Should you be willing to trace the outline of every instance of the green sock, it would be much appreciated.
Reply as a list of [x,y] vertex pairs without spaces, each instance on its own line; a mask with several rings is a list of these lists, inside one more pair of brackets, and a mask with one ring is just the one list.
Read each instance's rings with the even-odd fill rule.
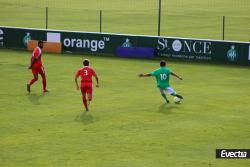
[[168,101],[168,100],[165,94],[163,93],[161,94],[163,98],[167,101]]
[[175,96],[176,96],[176,93],[173,93],[170,95]]

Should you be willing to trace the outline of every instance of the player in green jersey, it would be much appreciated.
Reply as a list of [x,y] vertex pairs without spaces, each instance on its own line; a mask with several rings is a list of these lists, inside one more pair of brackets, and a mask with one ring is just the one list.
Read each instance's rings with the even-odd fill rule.
[[170,75],[172,75],[176,77],[181,80],[183,79],[169,69],[170,68],[166,67],[166,63],[163,59],[160,63],[160,68],[159,68],[154,71],[150,73],[144,74],[139,74],[139,77],[149,77],[153,76],[155,77],[157,82],[157,86],[160,90],[160,92],[163,97],[166,101],[168,104],[169,102],[166,95],[165,92],[166,90],[170,95],[175,96],[181,99],[183,99],[183,97],[175,92],[173,88],[171,86],[170,88],[169,79]]

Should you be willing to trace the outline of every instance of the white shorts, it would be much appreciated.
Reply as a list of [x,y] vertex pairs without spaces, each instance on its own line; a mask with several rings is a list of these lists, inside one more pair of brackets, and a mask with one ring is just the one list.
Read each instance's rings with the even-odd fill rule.
[[167,87],[165,88],[160,88],[160,92],[162,93],[167,92],[169,94],[174,94],[172,93],[176,94],[176,93],[172,87]]

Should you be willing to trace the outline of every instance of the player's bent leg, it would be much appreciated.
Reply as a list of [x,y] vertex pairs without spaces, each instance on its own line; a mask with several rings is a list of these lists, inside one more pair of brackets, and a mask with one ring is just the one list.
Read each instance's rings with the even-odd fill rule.
[[169,100],[168,100],[166,95],[164,91],[164,89],[160,88],[160,92],[162,96],[165,100],[168,104],[169,102]]
[[30,86],[35,83],[38,79],[38,74],[33,74],[33,79],[30,80],[29,84]]
[[87,92],[85,91],[88,90],[84,87],[81,87],[82,99],[84,106],[86,111],[89,111],[87,102],[86,95]]
[[90,105],[90,103],[92,100],[92,94],[88,93],[87,96],[88,94],[88,105]]
[[30,92],[31,90],[31,85],[35,83],[38,79],[38,74],[37,73],[33,73],[33,79],[30,80],[29,84],[27,84],[27,91]]
[[46,92],[50,92],[47,90],[47,86],[46,77],[45,75],[42,75],[42,79],[43,89],[44,94]]
[[85,93],[83,96],[82,94],[82,100],[85,108],[88,113],[88,106],[87,101]]
[[93,92],[92,85],[88,88],[87,92],[88,96],[88,100],[91,101],[92,101],[92,94]]
[[183,99],[183,97],[175,92],[173,88],[169,87],[168,86],[167,90],[170,95],[175,96],[181,99]]
[[169,103],[169,100],[167,98],[165,93],[163,93],[161,94],[163,98],[164,98],[167,103]]
[[88,94],[88,101],[92,101],[92,93],[88,93],[87,96]]
[[92,92],[93,88],[92,90],[92,85],[88,85],[90,86],[87,86],[86,93],[88,97],[88,105],[90,105],[90,103],[92,100]]

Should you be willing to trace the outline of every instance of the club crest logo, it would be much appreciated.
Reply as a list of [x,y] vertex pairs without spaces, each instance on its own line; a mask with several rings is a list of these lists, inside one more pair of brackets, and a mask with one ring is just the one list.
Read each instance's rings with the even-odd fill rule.
[[238,53],[237,50],[236,50],[234,45],[233,44],[229,50],[228,49],[227,56],[228,60],[232,62],[237,61],[238,57]]
[[32,38],[29,32],[28,33],[27,31],[26,36],[24,36],[23,41],[24,46],[26,46],[26,48],[28,43]]
[[132,47],[132,45],[129,39],[127,38],[123,44],[122,43],[122,47]]
[[0,29],[0,47],[4,46],[3,45],[3,41],[4,37],[3,38],[4,33],[2,29]]

